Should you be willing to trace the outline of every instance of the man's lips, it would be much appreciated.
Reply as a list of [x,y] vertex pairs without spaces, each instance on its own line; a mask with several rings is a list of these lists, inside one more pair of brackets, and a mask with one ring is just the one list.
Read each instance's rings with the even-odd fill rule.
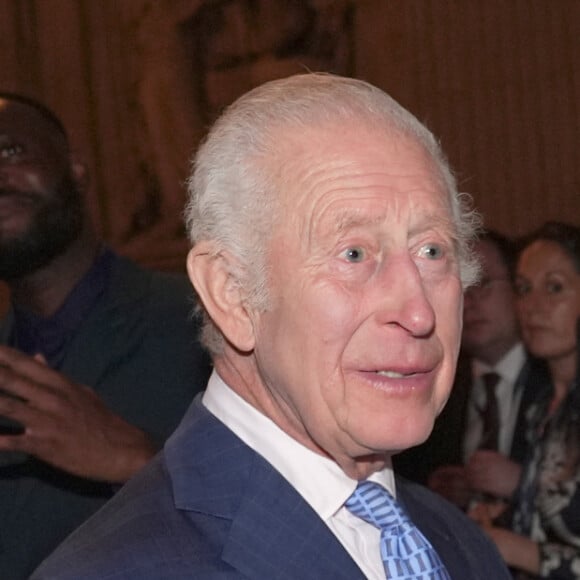
[[410,371],[404,372],[400,372],[392,370],[383,370],[373,371],[375,374],[389,378],[404,378],[422,375],[427,374],[434,369],[423,369],[421,370]]
[[372,367],[360,369],[359,372],[375,375],[391,379],[403,379],[431,374],[437,367],[437,363],[429,364],[398,366],[385,366],[381,368],[372,368]]
[[343,365],[343,369],[357,372],[378,374],[387,378],[402,378],[415,375],[427,374],[439,368],[444,358],[444,353],[440,347],[426,348],[395,348],[391,346],[365,353],[351,359]]
[[361,370],[357,373],[360,379],[376,389],[394,394],[402,395],[420,392],[428,391],[433,387],[435,380],[437,366],[430,366],[427,368],[422,366],[418,368],[394,369],[368,370]]
[[377,374],[389,378],[404,378],[408,375],[394,371],[373,371]]

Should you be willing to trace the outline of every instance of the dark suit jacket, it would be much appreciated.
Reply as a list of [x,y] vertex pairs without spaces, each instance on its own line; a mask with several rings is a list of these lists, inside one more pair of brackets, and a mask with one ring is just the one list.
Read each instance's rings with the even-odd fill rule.
[[[117,580],[245,579],[252,580],[364,580],[364,575],[322,520],[283,477],[263,458],[247,446],[202,405],[198,396],[179,428],[166,445],[164,451],[128,484],[98,513],[73,534],[32,576],[32,580],[95,580],[113,577]],[[449,569],[452,578],[476,580],[507,580],[509,576],[496,550],[474,525],[455,508],[417,485],[399,479],[397,483],[398,495],[415,521],[432,543]]]
[[[178,424],[195,394],[205,387],[210,370],[207,357],[197,342],[197,324],[191,320],[191,286],[184,276],[155,273],[141,269],[126,259],[115,260],[109,286],[78,332],[68,350],[61,371],[74,381],[92,386],[109,407],[128,421],[150,433],[161,445]],[[115,490],[111,485],[75,478],[31,458],[23,460],[21,455],[20,461],[0,468],[0,579],[5,580],[23,580],[75,528],[109,499]],[[10,335],[12,318],[9,314],[0,330],[0,340],[5,343]],[[11,462],[0,454],[0,464]]]
[[[425,484],[430,473],[442,465],[463,464],[463,444],[467,427],[467,410],[472,386],[471,361],[466,357],[460,357],[453,389],[446,407],[436,421],[431,435],[425,443],[402,453],[393,459],[397,472],[414,481]],[[515,388],[523,390],[518,412],[510,454],[511,459],[522,464],[529,453],[529,440],[527,436],[527,413],[532,403],[547,396],[545,374],[539,372],[536,361],[528,358],[518,376]]]

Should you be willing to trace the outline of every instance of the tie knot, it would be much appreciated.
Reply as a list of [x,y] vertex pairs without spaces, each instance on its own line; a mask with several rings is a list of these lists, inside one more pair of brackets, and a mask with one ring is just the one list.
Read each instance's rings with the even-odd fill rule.
[[374,482],[364,481],[359,483],[355,490],[345,503],[345,507],[355,515],[372,525],[380,529],[380,552],[387,579],[412,580],[450,580],[447,570],[432,546],[406,514],[402,507],[386,489]]
[[378,528],[385,529],[404,524],[409,522],[409,519],[401,507],[387,490],[380,485],[376,483],[368,481],[361,481],[353,493],[346,502],[345,506],[355,515]]

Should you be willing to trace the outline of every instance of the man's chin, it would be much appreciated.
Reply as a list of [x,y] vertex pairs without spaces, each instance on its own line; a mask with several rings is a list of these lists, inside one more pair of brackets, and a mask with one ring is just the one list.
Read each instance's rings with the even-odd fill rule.
[[434,423],[432,420],[429,425],[421,426],[415,426],[414,428],[396,429],[389,429],[389,432],[374,434],[365,433],[361,434],[358,440],[361,447],[368,451],[368,455],[386,456],[391,456],[421,444],[429,438],[433,428]]

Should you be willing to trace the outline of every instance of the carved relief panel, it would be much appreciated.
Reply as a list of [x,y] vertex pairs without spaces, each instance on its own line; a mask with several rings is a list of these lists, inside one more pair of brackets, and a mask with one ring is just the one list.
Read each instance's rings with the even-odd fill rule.
[[[208,127],[223,108],[249,89],[268,80],[307,70],[320,70],[345,74],[352,73],[352,17],[353,3],[349,0],[191,0],[159,3],[152,1],[125,3],[124,17],[127,29],[136,40],[136,48],[131,59],[132,80],[142,121],[139,125],[142,171],[148,171],[151,189],[140,212],[134,215],[125,248],[136,255],[146,252],[154,239],[180,258],[186,245],[183,236],[175,236],[181,226],[180,212],[183,205],[183,181],[187,174],[189,158]],[[158,235],[173,235],[169,240],[158,239]]]
[[228,0],[220,2],[206,2],[179,27],[191,61],[191,78],[204,120],[210,123],[226,105],[232,102],[241,94],[265,81],[308,70],[352,74],[352,52],[351,4],[345,1],[287,0]]

